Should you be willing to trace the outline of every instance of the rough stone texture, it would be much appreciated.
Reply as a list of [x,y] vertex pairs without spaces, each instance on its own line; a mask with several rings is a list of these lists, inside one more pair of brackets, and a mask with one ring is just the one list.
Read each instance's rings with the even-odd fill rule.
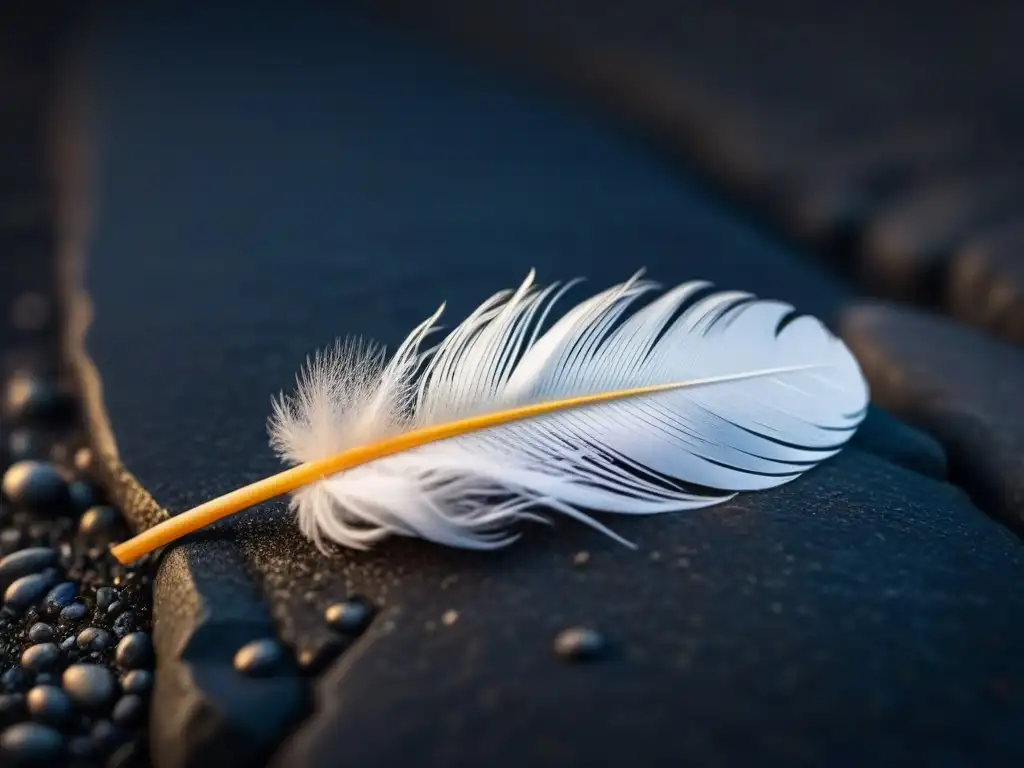
[[[253,737],[242,715],[251,704],[251,728],[269,729],[300,713],[296,678],[244,678],[232,669],[232,654],[247,642],[271,635],[265,609],[242,574],[244,560],[261,586],[279,635],[317,679],[314,713],[273,758],[272,766],[359,765],[504,766],[617,763],[651,765],[1015,764],[1024,754],[1018,737],[1024,669],[1018,646],[1024,595],[1008,587],[1024,577],[1021,543],[944,480],[944,456],[932,439],[874,412],[855,446],[795,483],[696,514],[609,521],[642,548],[631,552],[570,521],[532,531],[507,552],[474,554],[412,541],[389,542],[373,552],[321,555],[299,535],[281,501],[260,506],[168,551],[156,581],[157,765],[182,765],[187,754],[225,756]],[[544,281],[582,274],[601,287],[644,265],[665,284],[698,276],[791,301],[829,318],[850,299],[850,289],[738,218],[643,150],[580,115],[548,104],[517,84],[433,52],[347,13],[292,8],[229,14],[195,8],[187,14],[121,11],[100,30],[94,96],[102,117],[100,201],[85,281],[98,310],[87,339],[123,463],[139,483],[122,479],[122,494],[178,511],[277,469],[263,430],[271,393],[289,387],[305,354],[340,335],[360,333],[392,345],[444,299],[453,319],[535,266]],[[362,638],[344,638],[324,620],[327,606],[360,595],[379,609]],[[608,652],[585,665],[565,662],[553,648],[559,632],[582,625],[601,633]],[[603,17],[605,31],[620,29],[609,7]]]
[[936,436],[946,448],[955,480],[970,491],[982,507],[1019,532],[1024,533],[1024,417],[1021,394],[1024,383],[1024,353],[939,317],[900,307],[872,304],[852,308],[842,317],[842,334],[858,358],[872,386],[874,400]]
[[984,329],[992,334],[1019,345],[1024,344],[1024,221],[1015,219],[998,226],[990,227],[978,233],[964,244],[953,260],[945,304],[948,311],[959,319]]
[[231,663],[236,650],[252,640],[275,636],[266,608],[256,594],[235,549],[229,542],[199,541],[169,551],[161,563],[154,587],[154,636],[158,662],[151,720],[152,740],[160,749],[153,754],[155,766],[256,764],[271,753],[306,706],[303,685],[294,673],[272,678],[248,678],[236,673]]

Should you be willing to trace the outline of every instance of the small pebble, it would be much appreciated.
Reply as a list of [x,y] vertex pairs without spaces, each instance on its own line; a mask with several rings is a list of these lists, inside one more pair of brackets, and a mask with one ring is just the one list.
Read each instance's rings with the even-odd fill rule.
[[0,726],[4,726],[12,724],[22,719],[24,708],[24,696],[20,693],[7,693],[5,694],[0,694]]
[[67,751],[70,756],[79,760],[88,760],[95,752],[91,739],[86,736],[77,736],[68,741]]
[[55,760],[61,754],[64,745],[62,736],[58,731],[50,727],[34,723],[22,723],[6,728],[0,736],[0,753],[17,764],[43,763]]
[[373,611],[371,606],[364,600],[355,598],[331,605],[325,610],[325,622],[334,630],[353,635],[358,634],[364,630],[372,617]]
[[5,412],[12,421],[20,423],[58,418],[67,415],[69,402],[67,397],[49,382],[31,374],[19,374],[12,377],[7,386],[4,408]]
[[12,465],[3,476],[2,487],[3,494],[13,503],[36,512],[53,512],[58,510],[68,502],[68,487],[64,478],[52,463],[32,460],[23,460]]
[[25,672],[21,667],[15,666],[4,672],[0,677],[0,687],[4,691],[10,693],[19,693],[25,690],[28,686],[28,677]]
[[579,566],[585,565],[589,562],[590,558],[590,553],[584,550],[576,553],[573,558],[573,564]]
[[344,650],[347,641],[336,637],[323,640],[314,646],[304,648],[298,653],[297,660],[298,665],[305,674],[314,675],[318,674],[324,669]]
[[88,627],[80,631],[77,637],[77,646],[84,651],[103,651],[110,647],[113,643],[113,637],[108,631],[94,627]]
[[16,580],[21,577],[41,572],[41,571],[58,566],[59,562],[59,553],[54,549],[46,547],[32,547],[13,552],[0,560],[0,589],[5,589]]
[[442,616],[442,623],[446,626],[451,626],[455,624],[459,617],[458,611],[453,610],[447,610]]
[[61,688],[53,685],[37,685],[30,690],[26,697],[26,703],[29,714],[35,719],[41,722],[58,725],[66,721],[71,717],[72,711],[71,701]]
[[126,694],[142,695],[148,693],[152,686],[152,675],[149,671],[143,670],[133,670],[124,676],[121,681],[121,685],[122,691]]
[[74,456],[74,466],[81,472],[86,472],[91,468],[92,462],[92,451],[87,447],[82,447],[77,450]]
[[36,430],[24,428],[11,431],[7,441],[10,455],[14,461],[31,460],[46,460],[48,451],[49,443],[44,434]]
[[0,533],[0,548],[4,551],[11,552],[20,548],[24,534],[19,528],[4,528]]
[[139,764],[139,758],[140,750],[138,745],[138,741],[129,741],[117,748],[108,760],[106,764],[106,768],[130,768]]
[[143,632],[134,632],[125,636],[118,644],[116,652],[116,662],[123,669],[128,670],[146,668],[150,666],[153,660],[153,647],[149,635]]
[[117,735],[117,730],[113,724],[108,720],[101,720],[95,723],[90,734],[93,749],[97,751],[106,751],[116,739]]
[[68,495],[74,512],[79,513],[90,509],[96,504],[97,496],[95,489],[88,483],[81,481],[75,481],[68,484]]
[[75,602],[60,610],[59,619],[62,624],[67,624],[79,621],[86,616],[87,610],[84,604]]
[[84,709],[91,710],[102,709],[110,704],[116,692],[116,684],[113,676],[107,668],[94,664],[74,664],[65,671],[62,677],[62,687],[74,703]]
[[99,610],[106,612],[112,603],[116,602],[118,598],[118,592],[114,589],[110,587],[100,587],[96,592],[96,605]]
[[118,616],[113,622],[112,627],[115,635],[120,638],[123,638],[131,632],[135,621],[135,614],[131,611],[126,611]]
[[99,505],[90,507],[82,516],[79,525],[79,532],[91,540],[95,541],[108,539],[112,533],[114,527],[118,520],[118,515],[112,507],[105,505]]
[[115,706],[112,713],[112,718],[115,723],[124,727],[129,727],[137,723],[140,719],[143,713],[145,706],[143,699],[137,695],[130,694],[122,697]]
[[17,613],[23,612],[41,600],[55,583],[58,577],[56,571],[50,570],[41,573],[36,573],[16,579],[4,592],[4,605]]
[[47,613],[52,616],[57,616],[66,607],[73,603],[77,594],[77,585],[73,582],[64,582],[52,588],[45,597],[44,606]]
[[[270,639],[260,639],[248,643],[238,650],[234,657],[234,667],[236,671],[251,677],[263,677],[272,675],[279,670],[284,659],[284,652],[278,643]],[[119,661],[120,659],[120,645],[119,647]]]
[[124,608],[121,602],[116,600],[107,607],[106,612],[108,616],[117,616],[119,612]]
[[58,647],[53,643],[41,643],[27,647],[21,655],[21,665],[26,669],[35,672],[40,672],[52,668],[56,663],[59,658],[60,653]]
[[605,648],[605,641],[601,634],[592,629],[579,627],[565,630],[558,634],[554,642],[554,648],[559,655],[566,659],[581,660],[594,658],[602,653]]
[[52,626],[46,623],[40,622],[32,624],[27,633],[27,639],[34,643],[41,643],[52,642],[55,638],[55,634]]
[[77,648],[77,638],[72,635],[67,638],[60,643],[59,647],[61,651],[67,652],[73,649]]

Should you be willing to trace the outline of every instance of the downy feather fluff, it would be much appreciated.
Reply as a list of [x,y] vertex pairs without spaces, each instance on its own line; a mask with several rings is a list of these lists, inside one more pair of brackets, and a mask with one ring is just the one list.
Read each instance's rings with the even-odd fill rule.
[[649,514],[695,509],[728,500],[737,492],[760,490],[786,483],[839,451],[863,419],[869,398],[866,384],[850,351],[814,317],[795,316],[791,306],[740,292],[712,292],[710,282],[685,282],[641,306],[638,300],[658,287],[637,275],[570,308],[556,323],[546,323],[553,306],[574,283],[537,288],[532,272],[518,288],[493,294],[434,348],[422,349],[445,306],[414,329],[388,361],[383,348],[358,340],[342,341],[310,358],[298,376],[295,394],[275,398],[269,425],[272,446],[285,462],[299,465],[415,428],[522,405],[584,394],[801,365],[815,366],[795,371],[680,389],[560,411],[428,444],[347,470],[294,492],[291,503],[302,532],[323,549],[330,542],[362,550],[390,535],[420,537],[450,546],[481,549],[503,547],[519,537],[519,521],[548,521],[544,511],[560,512],[629,544],[586,512]]

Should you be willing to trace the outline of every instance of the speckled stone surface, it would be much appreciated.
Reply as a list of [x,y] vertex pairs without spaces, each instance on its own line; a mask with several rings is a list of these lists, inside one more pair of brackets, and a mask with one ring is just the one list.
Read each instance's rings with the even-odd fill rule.
[[[610,522],[641,546],[634,553],[569,522],[534,530],[508,551],[481,556],[407,540],[324,558],[298,534],[281,501],[252,510],[165,554],[155,598],[157,652],[179,661],[157,668],[158,688],[187,707],[252,704],[252,727],[269,731],[303,714],[293,671],[268,679],[236,668],[236,651],[274,630],[310,679],[313,707],[270,761],[272,766],[371,765],[488,766],[626,764],[713,765],[1013,764],[1019,760],[1024,662],[1017,649],[1024,598],[1010,586],[1024,577],[1021,543],[945,479],[945,457],[934,441],[876,412],[854,446],[799,482],[696,514]],[[277,469],[263,430],[271,394],[289,386],[304,355],[340,335],[361,333],[392,345],[444,299],[454,318],[536,266],[543,281],[582,275],[601,287],[644,266],[665,284],[696,277],[785,299],[831,320],[853,295],[845,285],[743,221],[645,149],[520,85],[346,13],[296,9],[229,14],[193,8],[187,15],[121,11],[101,27],[94,61],[99,130],[98,215],[85,280],[97,308],[86,346],[98,370],[120,457],[139,482],[113,491],[178,511]],[[198,718],[178,745],[171,724],[155,736],[157,766],[187,765],[194,738],[227,750],[253,735],[224,720]],[[374,617],[361,637],[341,631],[327,619],[329,606],[358,596],[374,606]],[[575,627],[600,633],[602,652],[584,661],[557,650],[559,634]]]

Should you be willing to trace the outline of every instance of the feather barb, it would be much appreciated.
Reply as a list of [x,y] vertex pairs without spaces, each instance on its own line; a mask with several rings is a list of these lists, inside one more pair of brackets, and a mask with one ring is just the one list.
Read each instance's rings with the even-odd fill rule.
[[666,383],[577,396],[516,407],[415,429],[342,452],[324,459],[305,463],[226,494],[166,520],[111,548],[112,553],[121,564],[131,563],[156,550],[228,516],[346,470],[401,452],[473,432],[559,411],[669,391],[768,376],[820,367],[814,364],[777,367],[671,383]]

